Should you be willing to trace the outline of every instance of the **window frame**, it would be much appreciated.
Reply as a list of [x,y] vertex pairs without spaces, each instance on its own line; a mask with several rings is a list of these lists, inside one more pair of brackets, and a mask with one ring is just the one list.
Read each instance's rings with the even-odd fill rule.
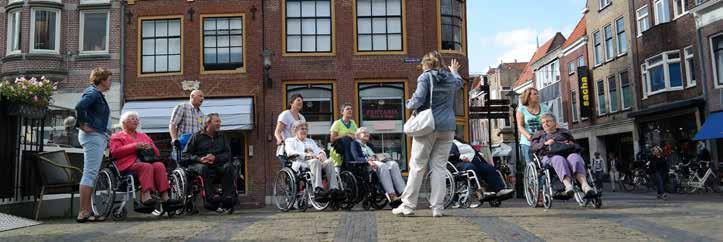
[[[653,3],[654,9],[654,14],[655,16],[654,21],[654,25],[657,25],[669,22],[671,21],[670,16],[670,9],[669,5],[668,0],[655,0]],[[660,7],[659,5],[660,2]],[[664,14],[659,14],[662,13]]]
[[[608,76],[605,84],[606,97],[608,104],[607,106],[609,111],[609,115],[615,113],[619,111],[620,102],[619,93],[619,87],[618,89],[619,84],[618,82],[617,75],[612,75]],[[615,84],[614,95],[613,94],[613,90],[611,90],[611,84]],[[613,101],[615,101],[615,107],[613,110]]]
[[[620,105],[621,111],[624,111],[632,109],[633,95],[634,88],[632,83],[630,79],[629,73],[626,69],[626,71],[620,72],[618,75],[619,88],[618,88],[620,95]],[[630,93],[631,97],[630,96],[631,103],[626,103],[625,101],[625,97],[624,88],[622,80],[624,75],[628,81],[628,85],[630,89]]]
[[[603,33],[605,49],[605,55],[604,62],[608,62],[614,59],[616,55],[616,50],[615,45],[614,30],[612,24],[608,24],[604,26],[603,27]],[[608,36],[608,33],[606,29],[608,29],[609,27],[610,32],[610,36]],[[607,42],[610,41],[610,43]]]
[[[692,76],[694,75],[696,70],[694,70],[695,63],[694,55],[695,57],[695,49],[694,51],[692,44],[691,46],[685,47],[683,50],[683,61],[685,62],[684,67],[685,65],[686,84],[686,88],[688,88],[695,87],[697,84],[697,80]],[[690,53],[689,55],[688,51],[689,49]],[[692,66],[691,64],[692,61]]]
[[[282,46],[282,56],[288,57],[319,56],[336,56],[336,34],[335,27],[336,23],[335,16],[336,0],[329,0],[330,12],[330,46],[330,52],[303,52],[303,45],[301,51],[297,52],[289,52],[287,49],[287,30],[288,32],[287,23],[286,8],[288,0],[282,0],[280,8],[281,8],[281,24],[282,32],[281,30]],[[291,0],[300,2],[304,0],[302,0]],[[320,18],[315,16],[314,18]]]
[[[607,114],[607,100],[606,90],[607,90],[605,86],[606,80],[602,79],[596,81],[595,90],[596,97],[597,103],[598,116],[602,116],[606,114]],[[602,83],[602,99],[604,100],[600,100],[601,96],[600,87],[600,83]],[[606,105],[606,106],[601,108],[600,104],[601,105]]]
[[647,64],[643,63],[642,65],[641,63],[641,74],[642,92],[643,96],[641,100],[643,100],[647,99],[649,94],[650,90],[648,87],[648,82],[649,82],[648,78],[649,74],[647,70]]
[[[22,54],[22,40],[21,36],[22,20],[22,10],[13,10],[7,12],[6,21],[6,55]],[[17,44],[17,50],[14,50],[13,44]],[[8,26],[13,25],[12,30],[11,34],[11,28]],[[13,21],[11,22],[11,17]]]
[[437,48],[440,53],[457,54],[467,56],[467,16],[466,12],[467,8],[466,1],[462,0],[450,0],[453,1],[461,1],[461,8],[460,10],[462,21],[460,28],[461,36],[461,49],[460,51],[445,49],[442,48],[442,26],[441,3],[442,0],[435,0],[437,5],[436,15],[437,21]]
[[[624,16],[622,16],[616,19],[615,20],[615,35],[617,39],[617,45],[616,43],[617,51],[617,56],[622,56],[626,54],[627,54],[629,48],[627,38],[627,32],[625,29],[625,21]],[[618,21],[622,21],[623,28],[621,30],[618,25]],[[621,48],[621,43],[625,43],[625,48]],[[621,38],[621,34],[622,36],[622,41]]]
[[354,55],[402,55],[407,54],[407,39],[406,16],[406,0],[400,0],[401,8],[401,40],[402,50],[396,50],[374,51],[375,50],[367,51],[360,51],[358,47],[358,35],[359,37],[358,29],[357,2],[360,0],[352,0],[352,8],[354,19],[353,23],[354,31]]
[[[672,50],[663,52],[645,59],[645,64],[646,68],[645,73],[647,73],[647,83],[649,91],[647,96],[651,96],[662,93],[666,92],[684,90],[684,84],[679,87],[672,87],[670,80],[670,70],[669,65],[673,63],[678,63],[681,67],[681,84],[685,83],[684,82],[682,67],[682,65],[679,50]],[[652,81],[649,69],[655,68],[662,65],[663,67],[663,72],[665,87],[661,89],[654,91],[652,89]],[[672,59],[667,56],[671,54],[678,54],[680,56],[678,58],[672,58]],[[660,57],[662,59],[658,62],[650,63],[650,60]]]
[[[647,4],[643,5],[643,6],[636,10],[636,17],[637,35],[638,37],[642,36],[643,32],[649,30],[651,26],[650,27],[649,14],[650,16],[649,10],[650,10]],[[644,30],[641,26],[641,21],[645,22],[646,27]],[[644,8],[646,11],[645,15],[641,15],[640,13]]]
[[[61,30],[62,20],[61,16],[62,12],[60,9],[43,7],[35,7],[31,9],[30,26],[29,40],[30,46],[30,53],[41,53],[56,54],[60,54]],[[55,42],[54,49],[50,50],[46,49],[35,49],[35,24],[33,20],[35,19],[37,11],[44,11],[55,12],[56,21],[55,32]]]
[[[247,73],[247,63],[246,38],[247,40],[246,31],[246,16],[243,12],[239,14],[200,14],[200,29],[199,33],[200,37],[199,55],[200,57],[199,66],[200,74],[204,75],[207,74],[224,74]],[[203,27],[204,29],[204,22],[205,18],[232,18],[234,17],[241,17],[242,33],[241,32],[242,44],[241,50],[242,52],[242,67],[234,70],[206,70],[204,63],[205,59],[205,48],[204,44],[205,38]]]
[[[715,90],[716,89],[723,89],[723,78],[719,77],[720,73],[718,73],[719,71],[719,67],[722,71],[723,70],[723,66],[717,66],[716,57],[716,50],[717,46],[714,45],[714,41],[717,37],[721,39],[719,41],[723,42],[723,33],[719,33],[710,37],[708,42],[710,49],[711,66],[713,70],[712,69]],[[720,50],[720,55],[723,55],[723,48],[721,49]]]
[[[79,33],[79,54],[82,55],[109,54],[109,43],[110,35],[109,37],[110,29],[109,31],[110,25],[110,9],[102,9],[100,10],[83,10],[79,11],[79,20],[80,24]],[[105,43],[105,50],[99,51],[87,51],[83,50],[84,46],[84,38],[85,16],[88,13],[106,13],[106,20]]]
[[[137,43],[137,69],[137,77],[142,77],[172,76],[183,75],[184,71],[184,53],[185,53],[183,44],[184,42],[184,15],[169,15],[166,16],[139,17],[137,21]],[[178,72],[155,73],[142,73],[142,27],[143,21],[155,21],[157,20],[179,20],[180,22],[179,27],[180,37],[180,60],[179,58],[180,68]]]
[[[673,0],[673,20],[675,20],[689,13],[690,8],[686,8],[686,6],[688,3],[688,1],[686,0]],[[681,9],[678,9],[678,3],[681,3],[681,8],[683,8],[681,12]]]
[[580,121],[579,112],[580,112],[579,107],[579,102],[576,89],[572,89],[570,92],[571,98],[571,107],[572,111],[571,113],[572,119],[572,123],[576,123]]
[[576,62],[578,61],[576,58],[575,60],[569,61],[567,66],[568,70],[568,75],[572,75],[575,74],[576,70]]
[[580,55],[577,59],[577,67],[583,66],[587,66],[587,60],[586,60],[584,55]]
[[601,11],[606,8],[612,4],[612,0],[598,0],[599,7],[599,11]]
[[595,67],[602,65],[604,61],[603,60],[603,56],[599,56],[604,53],[602,53],[602,49],[598,49],[603,47],[602,46],[602,41],[600,38],[602,33],[598,30],[593,33],[593,52],[595,64]]

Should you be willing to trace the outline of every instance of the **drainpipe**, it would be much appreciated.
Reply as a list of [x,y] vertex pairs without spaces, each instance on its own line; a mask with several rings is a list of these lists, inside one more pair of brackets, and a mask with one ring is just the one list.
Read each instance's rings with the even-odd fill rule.
[[118,2],[120,2],[120,13],[121,18],[120,25],[120,67],[120,72],[119,76],[120,80],[120,87],[119,102],[121,111],[125,103],[124,96],[124,89],[125,79],[124,81],[125,76],[124,72],[125,62],[125,34],[126,26],[125,28],[126,22],[125,7],[126,1],[122,0]]

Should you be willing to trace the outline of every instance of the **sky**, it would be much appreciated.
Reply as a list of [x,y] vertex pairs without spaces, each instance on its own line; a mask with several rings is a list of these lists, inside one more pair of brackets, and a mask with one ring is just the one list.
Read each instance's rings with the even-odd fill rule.
[[490,66],[496,67],[501,61],[508,62],[528,62],[537,47],[537,37],[540,45],[554,36],[556,32],[560,32],[567,38],[582,16],[582,11],[585,6],[585,0],[518,0],[514,1],[502,0],[467,0],[468,31],[468,47],[470,66],[470,73],[482,73],[487,71]]

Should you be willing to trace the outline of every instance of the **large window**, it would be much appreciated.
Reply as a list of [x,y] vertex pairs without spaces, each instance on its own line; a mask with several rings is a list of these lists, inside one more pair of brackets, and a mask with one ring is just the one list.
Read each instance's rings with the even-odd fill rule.
[[615,55],[614,44],[613,34],[611,25],[604,26],[605,42],[606,56],[606,60],[611,60],[613,59]]
[[597,82],[597,86],[598,104],[598,114],[602,115],[606,113],[607,112],[606,103],[606,97],[605,92],[604,81],[602,80],[598,80]]
[[55,9],[33,8],[31,14],[31,35],[30,40],[31,52],[46,52],[59,53],[60,37],[60,10]]
[[158,19],[156,20],[142,20],[141,47],[142,58],[141,56],[141,74],[154,73],[166,73],[181,72],[181,19]]
[[582,55],[578,57],[578,67],[585,66],[586,66],[584,55],[583,57]]
[[637,18],[638,36],[642,35],[643,32],[649,29],[650,26],[648,17],[649,13],[648,7],[649,6],[645,5],[644,6],[637,10],[636,12]]
[[712,61],[714,69],[714,75],[716,79],[716,87],[723,86],[723,35],[719,35],[711,38],[711,48],[712,56],[713,60]]
[[630,109],[632,105],[632,87],[628,77],[629,73],[626,71],[621,73],[620,74],[620,86],[622,98],[622,109],[625,110]]
[[627,52],[627,40],[625,32],[625,22],[623,17],[622,17],[616,20],[617,43],[618,53],[618,54],[622,54]]
[[612,0],[598,0],[599,2],[599,9],[601,10],[606,7],[612,3]]
[[677,51],[669,51],[647,59],[646,62],[645,68],[647,68],[647,81],[649,89],[648,95],[653,95],[661,92],[673,90],[681,90],[683,85],[682,81],[680,57],[680,53]]
[[570,75],[574,74],[576,70],[575,69],[575,63],[576,61],[574,60],[569,62],[568,63],[568,75]]
[[618,96],[617,81],[615,75],[608,77],[608,89],[609,93],[610,109],[610,113],[613,113],[618,111],[618,102],[619,98]]
[[576,90],[571,90],[571,99],[572,121],[574,122],[578,122],[579,120],[579,108],[577,104],[578,104],[578,98]]
[[94,10],[90,11],[80,11],[80,42],[79,44],[81,53],[91,54],[92,53],[107,53],[108,51],[109,20],[108,15],[109,15],[107,10],[101,10],[99,11]]
[[668,0],[656,0],[654,4],[654,8],[655,22],[656,25],[663,23],[669,22],[670,20],[670,14]]
[[21,15],[20,11],[14,11],[7,14],[8,18],[7,19],[7,38],[6,47],[7,45],[6,53],[7,55],[12,54],[17,54],[21,52],[21,30],[20,32]]
[[696,85],[696,68],[694,60],[694,49],[690,46],[684,49],[684,51],[685,57],[684,55],[685,61],[686,77],[687,83],[687,87],[692,87]]
[[401,51],[404,49],[403,42],[403,29],[402,0],[356,0],[357,28],[357,49],[359,52],[382,51]]
[[332,10],[331,0],[285,0],[286,46],[286,53],[332,53]]
[[243,70],[244,65],[243,50],[244,37],[243,18],[240,16],[231,16],[227,17],[213,17],[203,18],[203,69],[206,71],[229,70]]
[[674,9],[674,17],[677,18],[685,14],[690,10],[689,1],[687,0],[674,0],[673,11]]
[[602,49],[600,36],[600,32],[598,31],[593,34],[594,48],[594,56],[595,64],[596,66],[601,64],[602,62]]
[[301,94],[304,100],[304,104],[301,113],[305,118],[309,127],[309,137],[316,141],[320,148],[327,149],[329,144],[329,131],[334,120],[334,111],[333,84],[288,84],[286,87],[286,103],[288,103],[294,94]]
[[460,0],[440,0],[441,26],[441,50],[449,50],[459,52],[463,52],[464,30],[463,31],[464,23],[464,1]]
[[399,161],[400,168],[407,171],[406,137],[403,133],[404,111],[404,83],[358,83],[359,97],[359,125],[369,129],[371,136],[371,143],[374,145],[375,153],[386,153],[394,159]]

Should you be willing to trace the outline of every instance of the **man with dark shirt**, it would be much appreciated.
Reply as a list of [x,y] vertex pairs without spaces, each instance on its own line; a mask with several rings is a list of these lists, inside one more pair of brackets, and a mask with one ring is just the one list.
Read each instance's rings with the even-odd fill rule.
[[[231,208],[235,202],[234,191],[234,180],[237,169],[231,160],[230,149],[223,135],[220,131],[221,121],[218,113],[211,113],[206,116],[204,122],[205,125],[203,129],[193,134],[183,151],[183,165],[200,174],[204,180],[204,187],[206,195],[206,202],[213,205],[217,205],[222,199],[223,201],[223,208]],[[223,192],[223,199],[217,195],[213,191],[213,182],[210,177],[212,174],[216,174],[217,178],[221,181]]]

